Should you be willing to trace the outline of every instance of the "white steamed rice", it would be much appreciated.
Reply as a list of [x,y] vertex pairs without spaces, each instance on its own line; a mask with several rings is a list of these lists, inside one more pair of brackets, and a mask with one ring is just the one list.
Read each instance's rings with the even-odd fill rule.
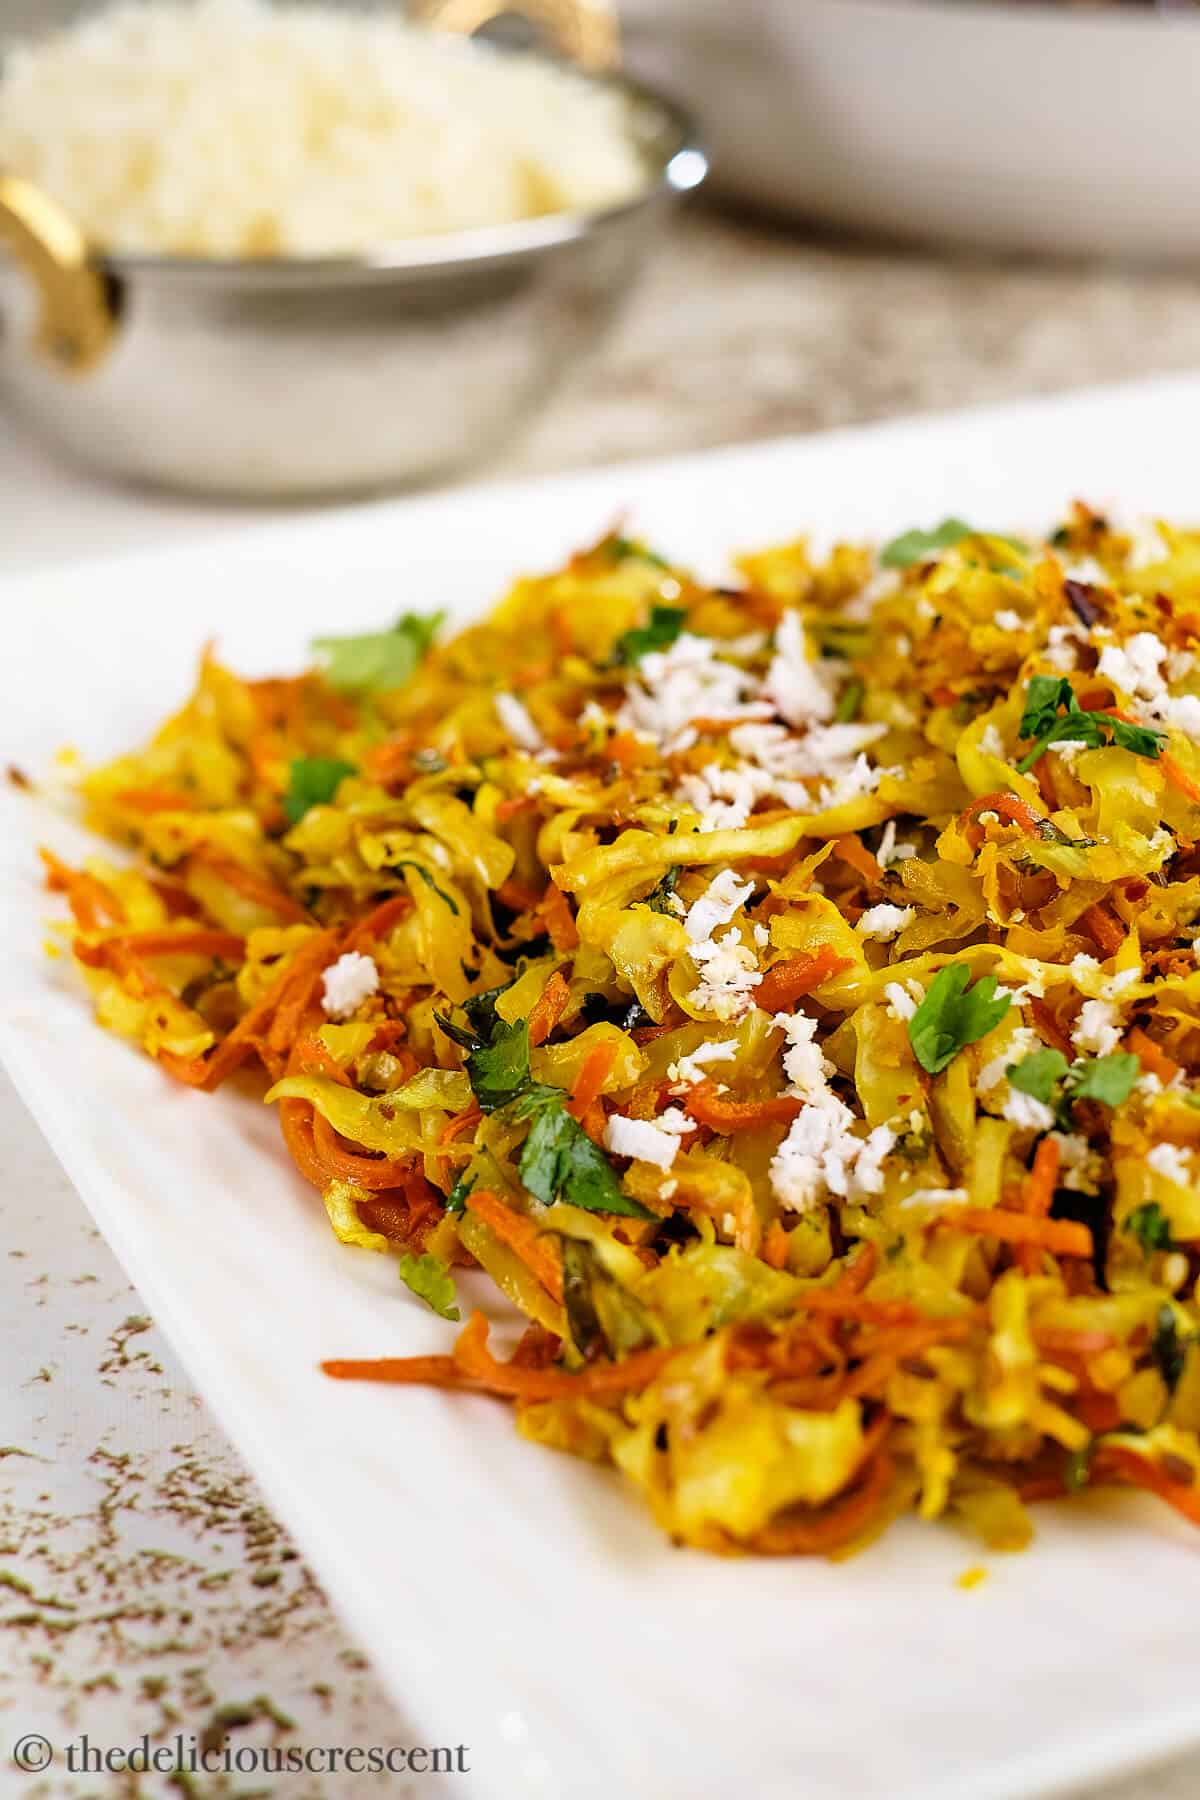
[[320,6],[272,6],[265,0],[141,0],[110,7],[44,41],[11,50],[0,74],[0,166],[38,183],[68,209],[95,242],[113,251],[217,257],[352,254],[404,238],[619,203],[643,187],[646,175],[630,134],[625,100],[535,56],[508,54],[403,24],[390,15],[359,14]]

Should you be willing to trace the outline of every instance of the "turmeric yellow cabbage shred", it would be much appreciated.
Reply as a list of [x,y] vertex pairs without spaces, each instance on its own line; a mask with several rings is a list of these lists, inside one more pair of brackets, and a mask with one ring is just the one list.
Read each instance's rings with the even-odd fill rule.
[[210,1089],[238,1066],[262,1066],[292,1154],[344,1244],[405,1256],[411,1286],[449,1313],[447,1269],[482,1267],[529,1321],[511,1362],[496,1358],[477,1315],[443,1357],[329,1365],[330,1374],[438,1384],[510,1397],[528,1438],[619,1467],[673,1539],[714,1551],[837,1552],[868,1540],[904,1509],[957,1519],[997,1548],[1026,1542],[1025,1500],[1120,1483],[1145,1487],[1200,1523],[1200,962],[1200,535],[1159,526],[1134,541],[1082,507],[1036,547],[951,526],[877,554],[843,545],[818,562],[801,541],[742,559],[736,588],[709,588],[632,541],[609,537],[548,576],[520,581],[485,621],[432,648],[402,686],[379,685],[380,647],[293,679],[243,681],[206,655],[194,695],[148,744],[83,779],[87,822],[136,861],[49,871],[73,909],[75,950],[102,1024],[142,1045],[171,1076]]

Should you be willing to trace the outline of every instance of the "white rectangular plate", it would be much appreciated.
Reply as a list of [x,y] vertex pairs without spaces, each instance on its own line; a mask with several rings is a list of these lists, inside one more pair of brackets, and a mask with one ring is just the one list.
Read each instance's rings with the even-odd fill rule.
[[[86,844],[67,819],[9,790],[0,796],[0,1046],[17,1086],[138,1286],[379,1669],[434,1740],[471,1746],[470,1794],[788,1799],[1031,1796],[1200,1741],[1193,1654],[1200,1559],[1186,1528],[1141,1499],[1091,1500],[1040,1514],[1036,1546],[1022,1557],[986,1557],[949,1527],[905,1523],[852,1563],[724,1561],[670,1548],[615,1477],[524,1443],[501,1406],[483,1399],[329,1383],[315,1369],[321,1356],[402,1354],[446,1347],[452,1332],[405,1294],[386,1260],[339,1247],[280,1147],[274,1115],[244,1096],[184,1092],[128,1047],[95,1029],[70,969],[40,953],[50,903],[39,887],[35,840],[76,855]],[[548,567],[617,517],[682,559],[715,571],[725,552],[799,534],[873,536],[956,513],[991,528],[1048,526],[1075,495],[1128,512],[1200,517],[1195,471],[1200,381],[1174,382],[934,419],[285,523],[5,583],[0,758],[39,775],[64,741],[94,759],[134,742],[185,695],[203,639],[248,673],[298,667],[313,631],[375,626],[405,608],[444,607],[459,621],[483,609],[518,571]],[[967,1593],[954,1578],[982,1559],[990,1578]]]

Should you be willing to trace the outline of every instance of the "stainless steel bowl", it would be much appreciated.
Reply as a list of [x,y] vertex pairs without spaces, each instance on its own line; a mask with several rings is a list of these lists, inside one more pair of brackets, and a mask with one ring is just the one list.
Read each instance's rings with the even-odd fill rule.
[[[483,455],[539,406],[559,376],[593,344],[629,285],[672,199],[703,180],[707,165],[684,115],[664,98],[620,76],[604,74],[627,94],[637,143],[647,164],[646,188],[630,202],[599,213],[554,215],[499,227],[408,241],[356,259],[222,261],[93,254],[61,210],[26,183],[0,174],[0,288],[0,387],[40,435],[97,469],[140,483],[242,497],[296,497],[369,491],[428,480]],[[486,0],[451,0],[472,29],[491,10]],[[566,9],[595,21],[595,6]]]

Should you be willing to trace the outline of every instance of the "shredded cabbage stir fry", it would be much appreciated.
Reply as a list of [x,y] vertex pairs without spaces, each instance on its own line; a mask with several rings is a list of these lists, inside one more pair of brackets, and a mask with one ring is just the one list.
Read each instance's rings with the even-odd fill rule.
[[206,654],[194,696],[145,747],[85,776],[87,820],[136,861],[46,866],[73,911],[73,947],[102,1025],[140,1044],[172,1078],[207,1091],[259,1064],[288,1149],[343,1243],[394,1257],[411,1292],[452,1320],[462,1270],[482,1269],[528,1322],[512,1355],[499,1353],[477,1311],[442,1355],[327,1363],[333,1377],[426,1384],[508,1399],[527,1438],[620,1469],[673,1540],[717,1552],[840,1552],[869,1540],[904,1510],[959,1521],[998,1549],[1027,1541],[1026,1502],[1104,1485],[1145,1488],[1200,1524],[1200,730],[1200,534],[1147,526],[1131,537],[1080,505],[1047,542],[1033,545],[950,520],[871,550],[842,545],[815,561],[803,540],[742,558],[736,588],[708,588],[640,543],[611,534],[551,575],[520,581],[487,620],[441,643],[438,619],[412,614],[374,635],[318,640],[313,670],[295,679],[241,680]]

